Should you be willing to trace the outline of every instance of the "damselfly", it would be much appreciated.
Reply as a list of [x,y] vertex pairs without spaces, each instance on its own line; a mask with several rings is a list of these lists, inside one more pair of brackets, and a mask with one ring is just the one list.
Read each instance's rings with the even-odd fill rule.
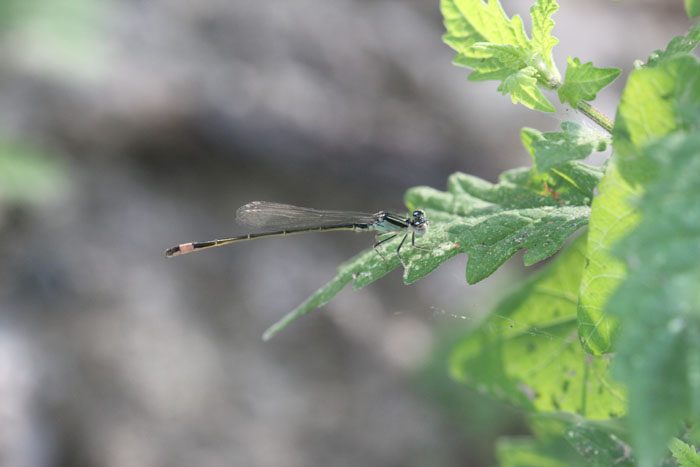
[[255,201],[238,208],[235,219],[240,223],[260,231],[259,232],[227,238],[181,244],[170,248],[165,253],[168,258],[205,249],[253,239],[311,232],[322,232],[340,230],[365,231],[377,231],[377,242],[372,246],[378,255],[388,264],[388,262],[378,249],[380,245],[404,233],[403,237],[396,250],[397,256],[405,269],[406,265],[400,254],[401,249],[410,233],[412,247],[431,252],[430,249],[415,245],[415,237],[424,235],[428,231],[429,223],[423,210],[415,209],[409,218],[382,211],[373,214],[356,212],[320,210],[264,201]]

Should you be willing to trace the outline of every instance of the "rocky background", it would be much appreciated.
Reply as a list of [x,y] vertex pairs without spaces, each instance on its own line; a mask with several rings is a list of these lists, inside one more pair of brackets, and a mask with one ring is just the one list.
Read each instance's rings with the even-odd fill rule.
[[[336,266],[371,244],[373,236],[338,233],[263,240],[170,260],[162,252],[173,244],[244,232],[234,224],[234,209],[251,200],[270,200],[330,209],[401,211],[404,190],[420,184],[444,189],[448,174],[460,170],[494,181],[501,170],[531,163],[518,138],[523,125],[554,132],[562,120],[585,121],[569,108],[549,117],[514,105],[495,91],[496,83],[467,83],[465,70],[451,66],[452,51],[441,42],[442,26],[437,2],[410,0],[271,0],[260,3],[242,0],[2,0],[0,8],[0,465],[11,467],[80,466],[474,466],[494,464],[493,441],[497,434],[525,433],[520,414],[465,391],[447,378],[445,360],[451,339],[475,323],[525,272],[517,258],[480,285],[464,284],[465,257],[458,257],[415,285],[403,286],[399,271],[360,291],[347,290],[324,308],[298,321],[267,344],[260,340],[261,332],[333,276]],[[554,55],[563,73],[567,55],[626,70],[688,27],[680,1],[609,1],[563,2],[554,33],[560,40]],[[625,75],[596,101],[612,117]],[[530,1],[502,1],[507,12],[527,14]]]

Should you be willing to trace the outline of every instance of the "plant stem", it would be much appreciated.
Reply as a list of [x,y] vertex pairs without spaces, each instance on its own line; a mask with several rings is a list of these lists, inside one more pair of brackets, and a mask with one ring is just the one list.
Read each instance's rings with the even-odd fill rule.
[[590,104],[584,101],[578,101],[578,108],[581,112],[592,120],[609,133],[612,134],[614,124],[612,120],[605,115],[599,110]]

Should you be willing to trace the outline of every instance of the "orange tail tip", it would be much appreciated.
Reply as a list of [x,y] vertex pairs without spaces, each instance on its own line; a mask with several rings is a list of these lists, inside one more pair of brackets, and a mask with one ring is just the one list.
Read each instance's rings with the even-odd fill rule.
[[193,251],[194,247],[192,243],[186,243],[167,249],[165,253],[166,257],[173,257],[189,253]]

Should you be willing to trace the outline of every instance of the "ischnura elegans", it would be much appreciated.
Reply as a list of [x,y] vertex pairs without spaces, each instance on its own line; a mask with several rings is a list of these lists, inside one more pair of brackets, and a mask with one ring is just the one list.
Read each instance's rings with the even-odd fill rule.
[[260,231],[244,235],[205,241],[185,243],[166,249],[166,257],[172,257],[211,248],[254,239],[312,232],[321,232],[342,230],[363,231],[377,231],[377,241],[372,247],[387,264],[390,264],[377,248],[382,244],[402,234],[403,237],[396,250],[396,254],[405,269],[406,265],[400,253],[401,249],[410,233],[412,247],[426,251],[433,250],[415,245],[415,236],[421,236],[428,232],[429,223],[424,211],[420,209],[413,210],[410,216],[406,217],[382,211],[373,214],[357,212],[321,210],[265,201],[253,201],[239,208],[236,213],[237,222]]

